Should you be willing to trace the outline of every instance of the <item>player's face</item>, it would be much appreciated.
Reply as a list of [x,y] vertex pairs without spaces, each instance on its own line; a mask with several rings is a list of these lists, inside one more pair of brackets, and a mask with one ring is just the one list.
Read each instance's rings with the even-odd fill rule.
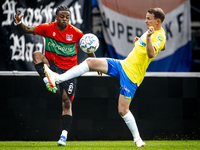
[[147,13],[146,16],[146,20],[145,21],[147,29],[149,29],[150,26],[153,26],[155,28],[157,21],[154,16],[154,14]]
[[70,12],[68,11],[59,11],[57,15],[55,17],[56,21],[57,19],[57,24],[60,29],[62,29],[66,28],[67,24],[68,25],[70,18]]

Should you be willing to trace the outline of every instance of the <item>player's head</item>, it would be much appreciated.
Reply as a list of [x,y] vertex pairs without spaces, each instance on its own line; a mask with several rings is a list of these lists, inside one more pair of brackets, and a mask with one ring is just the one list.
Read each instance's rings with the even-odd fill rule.
[[63,29],[64,28],[68,25],[70,18],[70,11],[68,7],[64,6],[59,6],[56,11],[55,19],[57,20],[57,24],[59,28]]
[[56,15],[57,15],[59,11],[66,11],[70,12],[69,8],[65,6],[58,6],[56,11]]
[[146,23],[148,29],[151,25],[152,26],[155,28],[158,28],[156,27],[160,28],[165,18],[165,14],[163,10],[160,8],[150,8],[147,12],[145,23]]
[[164,11],[160,8],[151,8],[147,11],[149,12],[147,13],[154,14],[155,19],[160,19],[162,24],[163,20],[164,22],[165,16]]

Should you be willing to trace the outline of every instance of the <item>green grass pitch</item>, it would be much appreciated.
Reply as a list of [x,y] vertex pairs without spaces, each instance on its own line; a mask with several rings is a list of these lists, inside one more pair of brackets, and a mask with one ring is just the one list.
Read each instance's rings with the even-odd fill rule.
[[200,141],[198,140],[179,140],[181,141],[176,140],[168,141],[169,140],[161,141],[157,140],[159,141],[144,141],[147,145],[146,147],[138,148],[134,145],[133,141],[67,141],[67,145],[64,147],[58,147],[57,145],[57,141],[0,141],[0,150],[53,150],[58,150],[62,149],[71,150],[131,150],[135,149],[148,150],[199,150],[200,148]]

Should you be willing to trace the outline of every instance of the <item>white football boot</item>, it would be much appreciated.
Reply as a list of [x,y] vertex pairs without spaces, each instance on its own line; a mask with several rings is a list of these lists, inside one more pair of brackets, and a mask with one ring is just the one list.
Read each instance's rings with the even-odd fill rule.
[[137,147],[142,147],[146,146],[146,143],[141,140],[143,139],[140,139],[134,142]]
[[48,79],[49,83],[51,87],[56,87],[56,77],[58,74],[54,72],[50,69],[49,68],[45,63],[44,65],[44,71],[46,75],[46,76]]

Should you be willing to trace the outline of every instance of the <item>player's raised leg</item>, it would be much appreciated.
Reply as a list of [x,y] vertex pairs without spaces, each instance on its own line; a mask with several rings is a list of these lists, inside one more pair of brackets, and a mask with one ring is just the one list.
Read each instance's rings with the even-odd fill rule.
[[120,95],[119,98],[118,110],[120,115],[124,120],[129,129],[132,134],[134,141],[135,145],[138,147],[142,147],[146,146],[146,143],[142,141],[142,140],[139,133],[137,125],[135,119],[133,115],[129,109],[130,103],[129,99],[127,99],[124,95]]
[[87,58],[87,59],[77,66],[76,66],[72,68],[66,72],[62,74],[59,75],[55,73],[51,70],[49,69],[47,65],[44,65],[44,67],[45,73],[49,80],[50,80],[49,83],[51,83],[52,86],[54,86],[70,79],[80,76],[85,73],[90,71],[91,70],[99,71],[103,73],[106,73],[108,68],[108,65],[106,59],[102,58]]
[[49,65],[49,63],[47,59],[41,52],[35,51],[32,56],[33,56],[33,59],[35,67],[36,70],[44,82],[48,91],[55,93],[56,93],[57,87],[50,86],[50,85],[49,81],[45,75],[43,66],[45,65],[43,64]]

